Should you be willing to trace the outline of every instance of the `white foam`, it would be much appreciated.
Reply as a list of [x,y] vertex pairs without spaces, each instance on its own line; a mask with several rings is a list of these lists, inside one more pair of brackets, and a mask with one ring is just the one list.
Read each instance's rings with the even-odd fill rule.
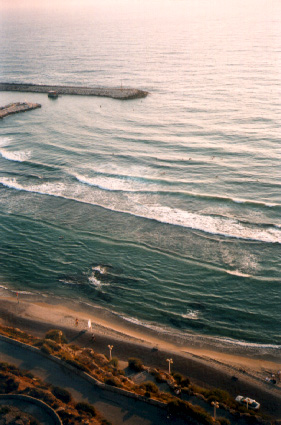
[[59,279],[59,283],[60,282],[64,284],[71,285],[75,285],[78,283],[71,280],[63,279]]
[[88,279],[90,284],[96,287],[100,287],[102,286],[102,282],[97,279],[95,273],[91,274]]
[[248,278],[253,276],[242,272],[238,270],[226,270],[226,274],[227,272],[228,274],[237,276],[242,277],[246,277]]
[[[147,183],[145,184],[139,181],[133,180],[128,177],[121,177],[123,178],[118,177],[104,176],[88,177],[77,174],[75,176],[80,183],[86,184],[90,186],[94,186],[103,190],[114,191],[125,191],[129,192],[142,191],[148,191]],[[149,185],[149,190],[152,190],[151,185]]]
[[154,324],[142,321],[134,317],[131,317],[120,315],[121,318],[126,321],[136,325],[150,329],[154,331],[161,332],[165,332],[165,328],[163,328],[160,326],[154,325]]
[[197,310],[187,310],[187,311],[186,313],[181,315],[183,318],[194,320],[197,320],[199,317],[199,311]]
[[47,182],[47,183],[25,186],[21,184],[15,179],[4,177],[0,177],[0,183],[7,187],[19,190],[60,197],[99,206],[113,211],[125,213],[144,218],[155,220],[159,222],[193,229],[208,233],[222,236],[269,243],[281,243],[281,229],[275,226],[263,228],[256,224],[243,223],[228,217],[220,217],[191,212],[177,208],[151,203],[151,197],[144,196],[140,197],[135,194],[127,194],[126,198],[112,194],[108,197],[104,192],[92,189],[83,189],[80,185],[66,184],[62,182],[54,183]]
[[104,267],[100,265],[97,266],[92,268],[93,271],[97,271],[101,274],[105,274],[106,272],[106,267]]
[[9,145],[12,140],[13,139],[7,136],[2,136],[4,137],[0,137],[0,147],[7,146]]
[[0,155],[4,158],[11,161],[22,162],[23,162],[29,159],[31,155],[31,152],[29,151],[9,151],[5,149],[1,149],[0,151]]

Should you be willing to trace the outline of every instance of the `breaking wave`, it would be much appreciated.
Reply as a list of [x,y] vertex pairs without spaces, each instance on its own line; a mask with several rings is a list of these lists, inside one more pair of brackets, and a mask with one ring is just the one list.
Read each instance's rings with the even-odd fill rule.
[[6,150],[7,149],[1,149],[0,151],[0,155],[5,159],[12,161],[21,162],[23,162],[29,159],[31,155],[31,152],[27,151],[14,151],[14,152]]
[[149,202],[149,198],[144,198],[140,199],[134,194],[127,195],[126,198],[122,197],[105,196],[97,190],[83,189],[76,185],[70,183],[56,182],[47,182],[42,184],[26,185],[21,184],[14,178],[1,177],[0,183],[5,186],[11,188],[24,191],[53,196],[60,197],[101,207],[112,211],[124,213],[143,218],[156,221],[167,224],[184,227],[216,235],[260,242],[273,243],[281,243],[281,228],[274,225],[269,225],[265,227],[261,224],[245,223],[233,218],[222,216],[205,215],[197,212],[192,212],[181,209]]

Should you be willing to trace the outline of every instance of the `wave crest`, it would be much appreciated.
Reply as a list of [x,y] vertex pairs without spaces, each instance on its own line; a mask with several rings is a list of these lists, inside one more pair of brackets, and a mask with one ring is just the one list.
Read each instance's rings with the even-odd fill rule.
[[0,154],[3,158],[11,161],[22,162],[23,162],[29,159],[31,155],[31,152],[29,151],[9,151],[5,149],[1,149],[3,150],[0,150]]
[[184,227],[215,235],[267,243],[281,243],[281,229],[273,225],[269,225],[265,228],[259,224],[243,223],[238,220],[223,216],[204,215],[197,212],[191,212],[177,208],[145,202],[145,197],[141,202],[135,194],[125,197],[113,197],[113,195],[106,197],[97,191],[83,190],[76,185],[60,182],[55,183],[51,182],[46,182],[41,184],[27,185],[25,186],[17,182],[16,178],[1,177],[0,183],[6,187],[29,192],[60,197],[97,206],[108,209],[112,211],[124,213],[143,218],[157,221],[162,223]]

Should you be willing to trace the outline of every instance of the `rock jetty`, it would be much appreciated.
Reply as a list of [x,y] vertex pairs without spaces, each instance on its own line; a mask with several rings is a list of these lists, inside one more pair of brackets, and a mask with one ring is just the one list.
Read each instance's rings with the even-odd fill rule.
[[51,91],[57,92],[58,95],[62,94],[67,95],[97,96],[104,97],[108,97],[116,99],[125,100],[147,97],[148,92],[141,90],[130,88],[110,88],[98,87],[94,88],[88,87],[66,86],[50,85],[26,84],[6,83],[0,83],[0,91],[9,91],[26,92],[47,93]]
[[4,118],[6,116],[17,113],[35,109],[41,107],[41,105],[36,103],[22,102],[18,102],[14,103],[11,103],[5,106],[1,107],[0,108],[0,118]]

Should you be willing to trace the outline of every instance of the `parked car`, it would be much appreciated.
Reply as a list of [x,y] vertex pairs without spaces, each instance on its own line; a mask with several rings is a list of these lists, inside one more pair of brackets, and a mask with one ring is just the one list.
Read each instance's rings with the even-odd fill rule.
[[249,409],[258,410],[260,407],[260,403],[248,397],[244,397],[240,395],[238,396],[237,396],[235,400],[239,403],[245,406]]

